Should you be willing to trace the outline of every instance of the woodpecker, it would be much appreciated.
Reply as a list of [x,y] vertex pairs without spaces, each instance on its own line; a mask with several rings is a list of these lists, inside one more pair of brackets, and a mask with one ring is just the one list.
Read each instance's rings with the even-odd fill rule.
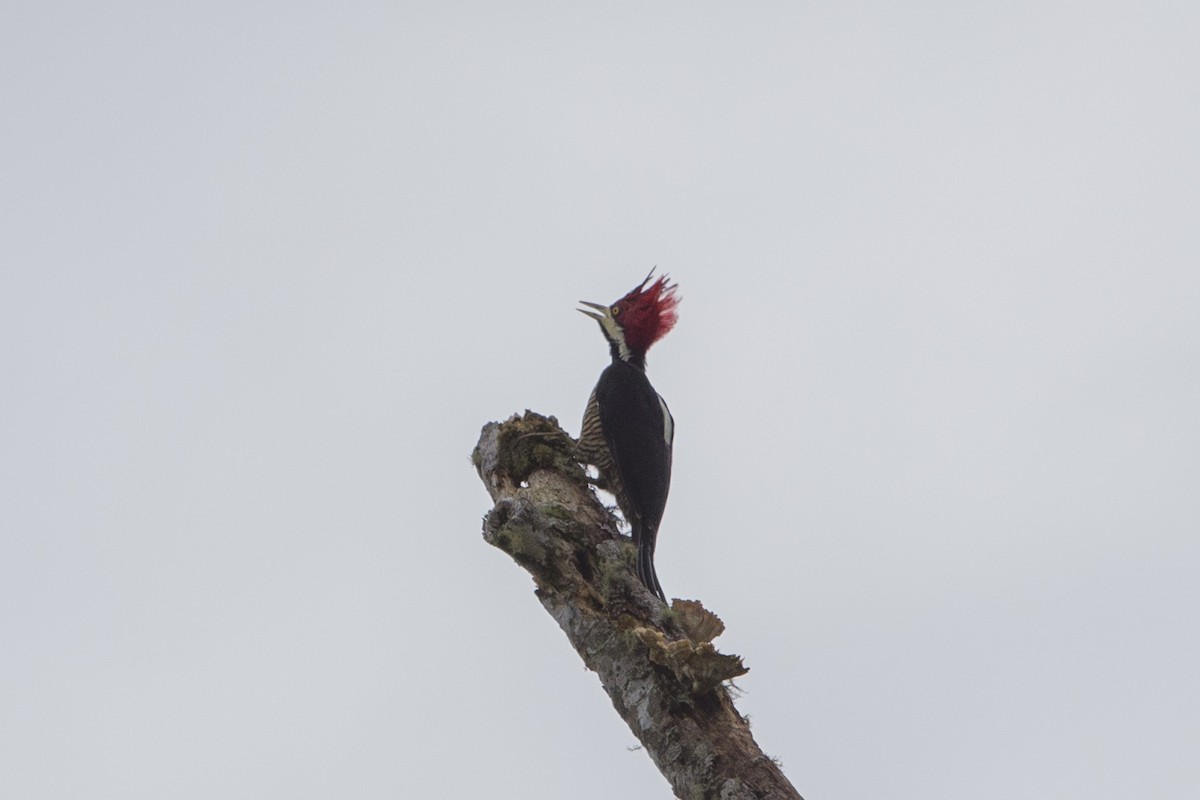
[[646,351],[673,328],[677,321],[677,287],[662,275],[652,282],[653,270],[641,284],[610,305],[579,301],[592,310],[577,309],[598,322],[610,348],[612,361],[603,371],[587,403],[577,452],[580,462],[595,466],[600,474],[599,485],[612,493],[630,527],[637,551],[636,572],[641,582],[658,598],[667,602],[654,568],[655,543],[668,495],[672,462],[674,422],[667,405],[646,378]]

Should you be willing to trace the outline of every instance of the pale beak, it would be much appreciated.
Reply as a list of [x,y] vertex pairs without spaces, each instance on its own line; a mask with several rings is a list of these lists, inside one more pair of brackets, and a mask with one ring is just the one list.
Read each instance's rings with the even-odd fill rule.
[[579,301],[581,304],[605,313],[599,314],[583,309],[577,309],[581,313],[602,322],[608,317],[608,308],[607,306],[586,301]]

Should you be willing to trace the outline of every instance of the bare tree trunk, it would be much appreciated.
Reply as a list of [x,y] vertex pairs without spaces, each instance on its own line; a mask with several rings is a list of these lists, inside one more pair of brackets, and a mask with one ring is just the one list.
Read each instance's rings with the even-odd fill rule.
[[484,520],[484,539],[505,552],[534,576],[537,598],[562,628],[588,668],[597,673],[616,709],[682,800],[801,799],[774,761],[763,754],[751,736],[747,722],[734,707],[724,682],[747,671],[739,657],[717,653],[710,641],[724,629],[719,620],[697,602],[676,600],[668,611],[637,580],[632,569],[633,547],[619,532],[612,514],[599,503],[574,455],[574,441],[551,419],[527,411],[524,416],[485,425],[472,459],[495,504]]

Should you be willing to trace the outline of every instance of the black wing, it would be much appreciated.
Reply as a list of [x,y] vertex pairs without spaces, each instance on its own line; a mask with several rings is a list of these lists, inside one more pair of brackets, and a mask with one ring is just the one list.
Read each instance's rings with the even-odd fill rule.
[[673,421],[666,406],[652,386],[643,371],[623,362],[615,362],[605,369],[596,388],[601,426],[625,493],[639,520],[629,519],[631,526],[643,528],[649,535],[652,553],[653,539],[664,511],[669,490],[672,457]]

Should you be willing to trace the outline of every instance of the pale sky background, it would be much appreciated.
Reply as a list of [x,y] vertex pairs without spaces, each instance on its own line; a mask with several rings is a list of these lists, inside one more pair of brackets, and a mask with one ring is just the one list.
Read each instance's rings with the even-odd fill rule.
[[719,645],[747,659],[739,707],[807,800],[1195,797],[1200,768],[1200,4],[1180,3],[542,3],[5,3],[0,20],[0,782],[7,798],[668,798],[671,792],[533,594],[530,577],[479,536],[490,503],[467,458],[483,423],[529,408],[557,416],[573,434],[608,350],[575,301],[617,299],[656,265],[681,284],[681,323],[650,355],[650,375],[677,418],[676,473],[659,546],[659,574],[669,596],[700,598],[730,626]]

